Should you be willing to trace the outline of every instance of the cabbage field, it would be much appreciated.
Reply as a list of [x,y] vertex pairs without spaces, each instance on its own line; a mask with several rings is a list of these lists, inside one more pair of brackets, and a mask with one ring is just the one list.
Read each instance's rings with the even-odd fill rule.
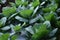
[[60,40],[60,1],[58,0],[0,0],[0,40]]

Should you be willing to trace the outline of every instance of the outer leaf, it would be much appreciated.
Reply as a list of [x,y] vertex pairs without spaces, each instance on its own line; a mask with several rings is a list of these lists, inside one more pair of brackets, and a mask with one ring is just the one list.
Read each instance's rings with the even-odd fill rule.
[[25,30],[31,33],[32,34],[34,34],[34,32],[32,28],[32,26],[30,26],[24,29],[27,29]]
[[7,20],[6,16],[5,18],[4,16],[2,19],[1,17],[0,23],[0,27],[4,26]]
[[14,18],[22,22],[28,22],[28,20],[24,18],[17,16]]
[[6,26],[0,29],[2,30],[6,31],[4,30],[9,30],[11,28],[8,26]]
[[58,30],[58,28],[53,29],[50,33],[49,36],[50,37],[51,37],[55,35]]

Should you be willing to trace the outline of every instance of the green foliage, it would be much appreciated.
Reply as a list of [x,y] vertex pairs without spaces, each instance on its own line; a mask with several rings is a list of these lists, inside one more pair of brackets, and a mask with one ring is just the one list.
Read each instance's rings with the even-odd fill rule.
[[18,7],[20,5],[24,5],[24,6],[28,4],[28,1],[23,2],[22,0],[15,0],[16,6]]
[[56,25],[57,23],[57,27],[59,27],[60,29],[60,21],[57,21]]
[[28,1],[27,1],[23,3],[24,6],[28,5]]
[[5,33],[7,34],[4,34],[0,36],[0,40],[8,40],[9,36],[10,36],[9,33]]
[[29,18],[32,14],[33,10],[25,9],[27,10],[21,10],[20,15],[25,18]]
[[52,19],[53,16],[54,18],[54,12],[50,13],[49,14],[44,16],[45,20],[47,20],[51,21]]
[[42,8],[43,11],[46,12],[55,11],[57,9],[58,5],[56,4],[52,4],[48,5],[46,8]]
[[16,6],[22,5],[22,1],[20,0],[15,0]]
[[32,35],[32,40],[39,40],[40,39],[46,35],[47,35],[49,30],[48,31],[45,24],[41,25],[40,27],[35,34]]
[[10,5],[14,7],[15,5],[16,7],[15,3],[11,2],[9,2]]
[[32,2],[32,6],[35,7],[39,5],[40,4],[39,0],[35,0],[37,1]]
[[18,35],[13,35],[11,38],[11,40],[16,40],[17,36]]
[[56,3],[60,3],[60,1],[59,0],[55,0]]
[[2,12],[4,16],[8,17],[15,13],[16,11],[16,7],[4,7],[2,11],[4,12]]
[[2,23],[0,19],[0,26],[1,28],[3,24]]
[[[5,0],[0,0],[0,9],[2,9],[0,12],[1,12],[0,15],[0,40],[9,40],[7,39],[12,40],[19,40],[17,39],[22,40],[17,37],[23,38],[21,39],[23,40],[27,40],[25,39],[30,40],[43,40],[41,39],[45,40],[45,38],[48,38],[46,40],[49,40],[53,37],[51,36],[55,37],[56,36],[55,34],[57,31],[59,27],[60,29],[60,19],[58,18],[60,18],[58,14],[59,12],[60,14],[60,12],[57,11],[60,11],[60,9],[58,10],[56,9],[60,8],[59,3],[60,1],[58,0],[15,0],[15,1],[16,2],[12,2],[10,1],[14,1],[14,0],[9,0],[9,2],[6,2],[5,4]],[[9,4],[6,4],[7,3]],[[17,25],[18,24],[20,25]],[[56,27],[58,28],[55,28]],[[22,35],[19,35],[20,34]]]
[[15,32],[20,31],[21,27],[20,25],[16,25],[14,28],[14,31],[17,31]]

